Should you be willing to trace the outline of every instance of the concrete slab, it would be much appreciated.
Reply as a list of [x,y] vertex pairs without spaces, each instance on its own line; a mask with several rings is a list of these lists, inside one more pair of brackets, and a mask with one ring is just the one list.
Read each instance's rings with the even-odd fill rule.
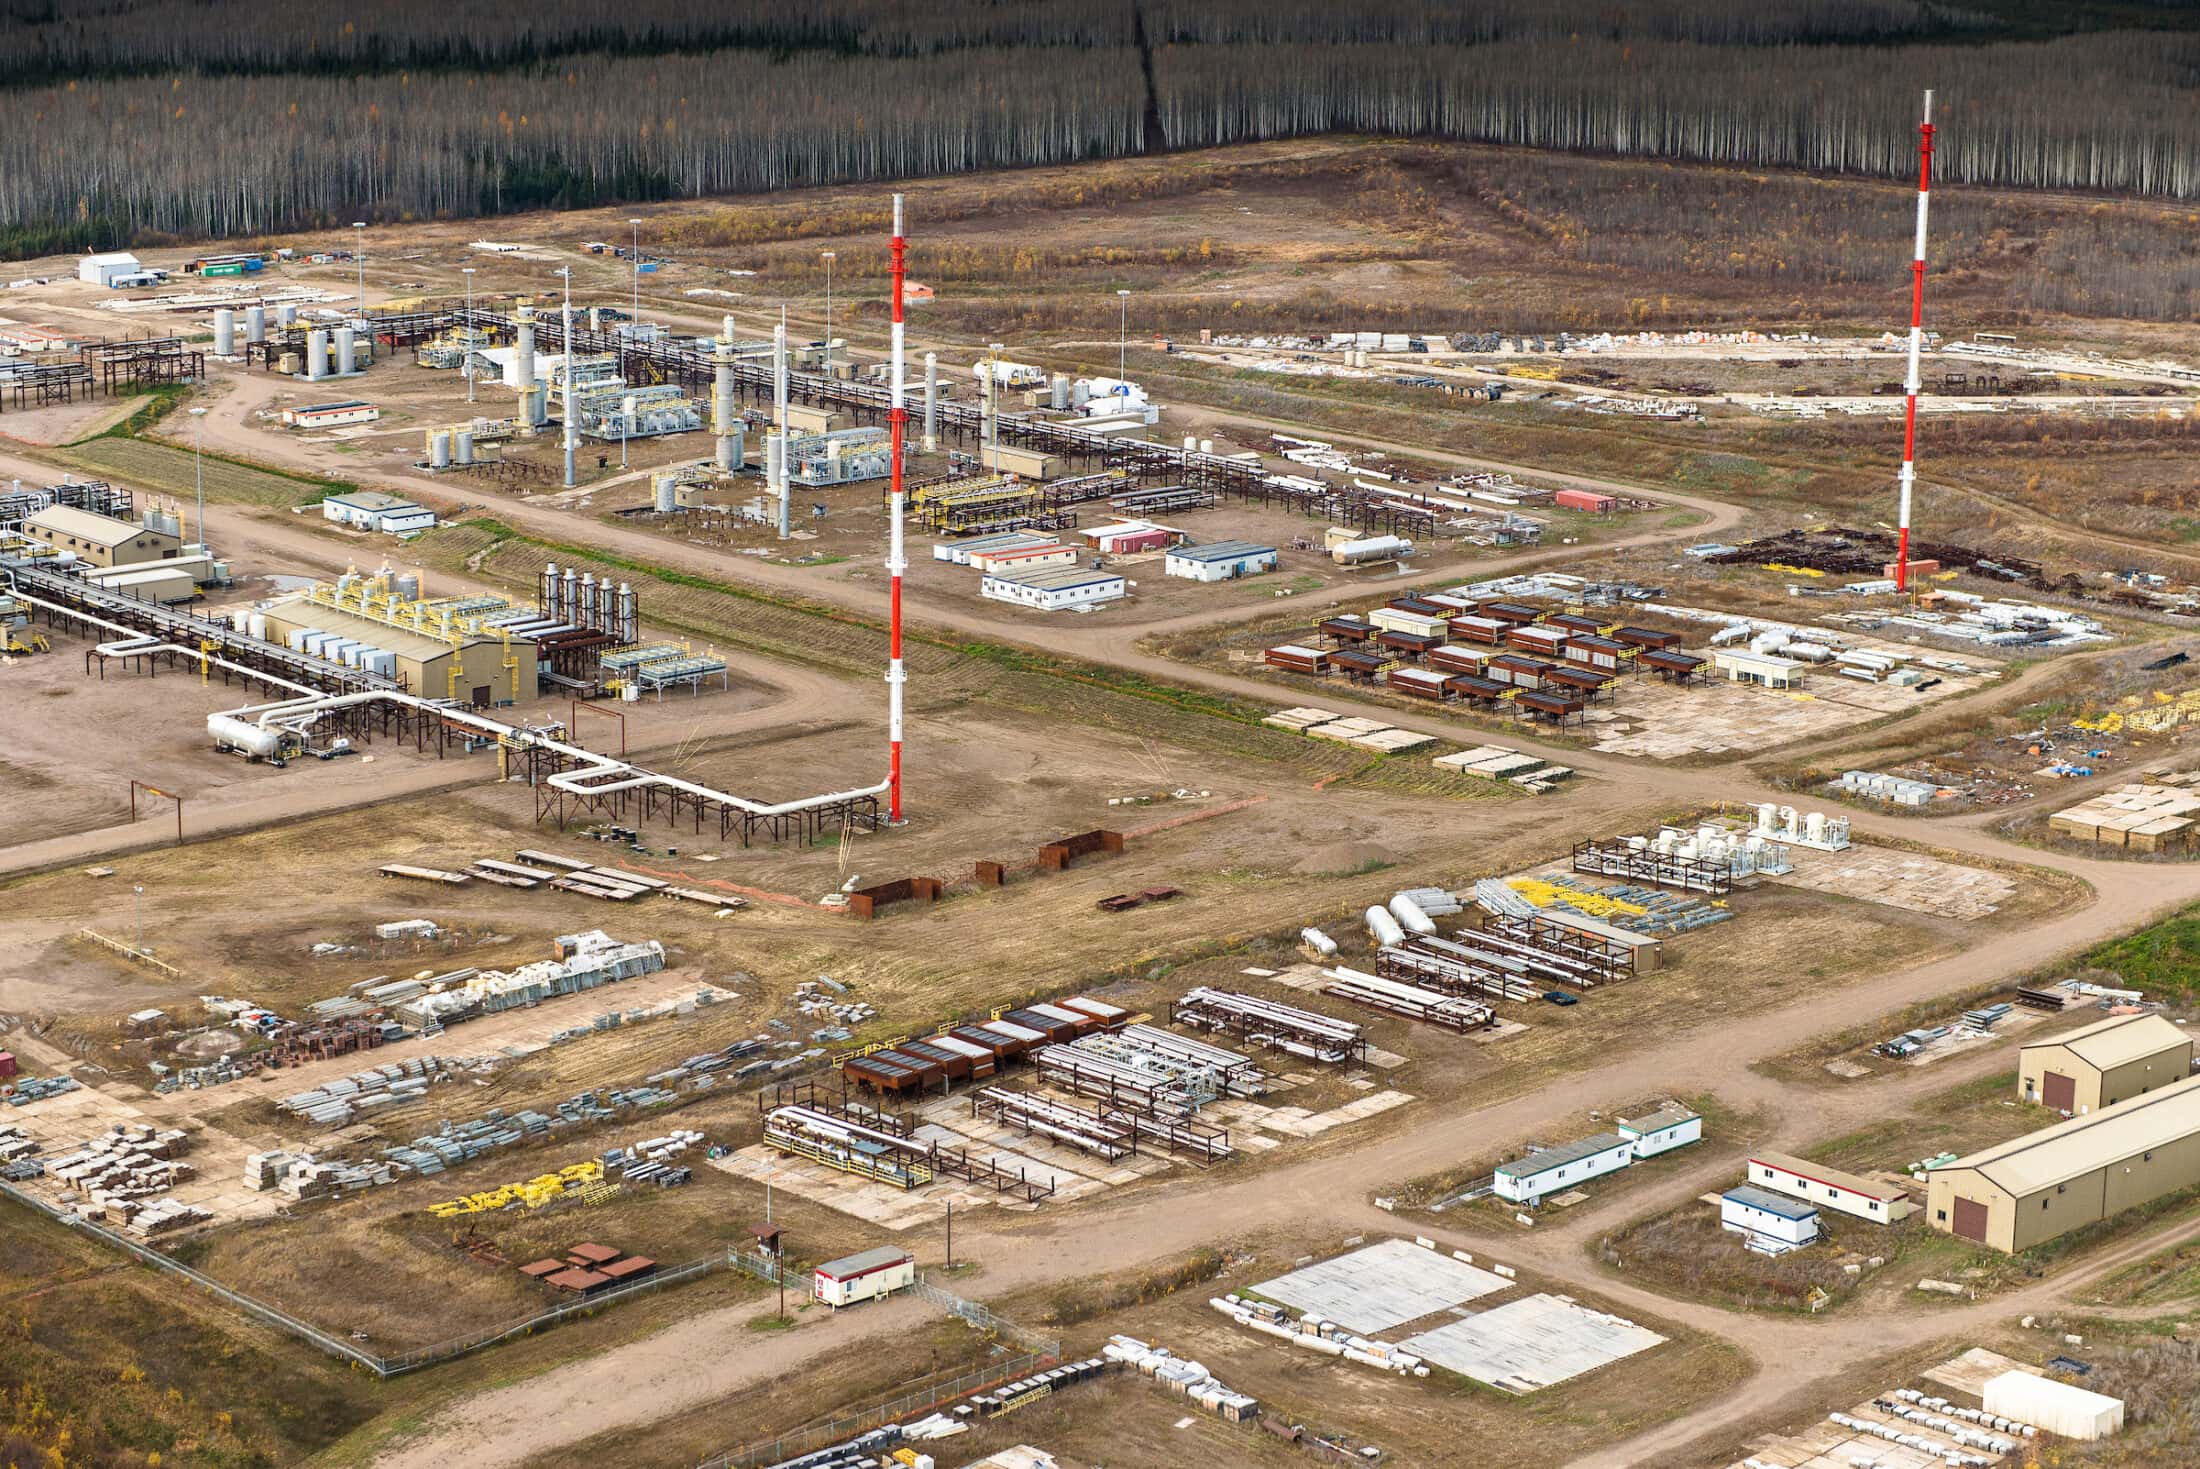
[[1957,864],[1924,854],[1859,844],[1837,853],[1791,848],[1792,871],[1765,880],[1835,895],[1852,897],[1929,915],[1968,920],[1990,917],[2017,890],[2013,880],[1996,872]]
[[1505,1278],[1402,1240],[1386,1240],[1331,1260],[1320,1262],[1253,1287],[1260,1295],[1300,1311],[1335,1321],[1360,1335],[1371,1335],[1508,1288]]
[[1560,1297],[1540,1294],[1519,1299],[1406,1339],[1401,1345],[1431,1362],[1509,1392],[1528,1393],[1662,1344],[1664,1337],[1625,1320],[1587,1309]]

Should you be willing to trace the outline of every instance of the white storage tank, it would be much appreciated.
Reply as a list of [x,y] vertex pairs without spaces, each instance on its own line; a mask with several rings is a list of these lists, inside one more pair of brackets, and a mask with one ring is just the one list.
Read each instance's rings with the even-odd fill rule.
[[1388,905],[1389,911],[1404,929],[1417,934],[1432,935],[1438,931],[1435,923],[1414,899],[1404,893],[1393,896]]
[[249,636],[258,639],[265,640],[267,635],[267,620],[264,613],[255,611],[249,614],[247,622],[247,631]]
[[1385,948],[1403,942],[1405,936],[1404,929],[1390,911],[1380,906],[1371,906],[1365,912],[1365,920],[1377,945]]
[[462,428],[454,431],[453,446],[453,459],[455,464],[462,467],[471,466],[474,462],[474,436],[471,428]]
[[449,468],[451,436],[449,430],[433,430],[429,437],[429,467],[433,469]]

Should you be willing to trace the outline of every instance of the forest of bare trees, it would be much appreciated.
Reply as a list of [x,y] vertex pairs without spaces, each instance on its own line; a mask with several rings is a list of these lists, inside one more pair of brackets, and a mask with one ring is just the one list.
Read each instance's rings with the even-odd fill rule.
[[[1470,139],[1576,151],[1898,176],[1911,169],[1917,92],[1939,90],[1944,180],[2187,198],[2200,194],[2200,31],[2169,29],[2046,36],[2012,25],[2008,0],[1945,5],[1918,0],[1502,0],[1269,0],[1091,0],[1075,7],[1000,0],[734,0],[703,6],[688,0],[368,0],[338,8],[244,0],[0,0],[0,253],[19,255],[164,237],[253,235],[357,218],[459,217],[541,207],[689,197],[1087,159],[1339,130]],[[2160,3],[2165,25],[2190,10]]]

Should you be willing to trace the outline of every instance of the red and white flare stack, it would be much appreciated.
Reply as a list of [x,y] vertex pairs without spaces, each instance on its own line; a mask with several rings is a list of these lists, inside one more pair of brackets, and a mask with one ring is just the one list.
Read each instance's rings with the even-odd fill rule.
[[904,339],[905,238],[903,232],[903,195],[893,197],[893,229],[890,251],[891,330],[890,403],[890,538],[886,567],[890,576],[890,659],[886,679],[889,689],[889,822],[902,823],[902,767],[904,670],[902,648],[903,579],[906,566],[904,541],[906,404],[905,400]]
[[1899,484],[1898,547],[1895,575],[1898,591],[1907,591],[1909,583],[1912,500],[1915,480],[1917,402],[1921,384],[1922,312],[1925,278],[1930,176],[1934,130],[1932,122],[1932,91],[1924,92],[1923,118],[1920,127],[1919,180],[1907,369],[1904,450]]

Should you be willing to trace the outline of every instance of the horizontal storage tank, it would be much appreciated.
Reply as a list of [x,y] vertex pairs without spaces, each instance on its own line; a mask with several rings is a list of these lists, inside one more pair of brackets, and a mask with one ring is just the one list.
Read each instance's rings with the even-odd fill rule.
[[1405,935],[1404,930],[1397,919],[1384,907],[1372,906],[1366,910],[1365,919],[1376,944],[1381,947],[1389,947],[1403,942]]
[[271,758],[281,747],[278,732],[223,714],[212,714],[207,717],[207,729],[218,748],[238,750],[258,758]]
[[1348,565],[1402,558],[1411,552],[1413,543],[1403,538],[1386,535],[1352,540],[1340,544],[1330,551],[1335,564]]
[[1418,934],[1429,935],[1437,933],[1437,926],[1416,901],[1402,892],[1391,899],[1388,906],[1391,913],[1405,930]]

